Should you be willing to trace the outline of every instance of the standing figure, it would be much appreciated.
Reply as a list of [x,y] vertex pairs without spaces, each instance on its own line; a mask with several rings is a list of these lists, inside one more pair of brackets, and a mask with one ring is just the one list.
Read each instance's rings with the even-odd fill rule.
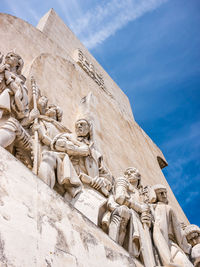
[[121,245],[128,250],[130,254],[137,258],[141,260],[145,267],[154,267],[155,263],[151,239],[149,229],[151,222],[150,208],[143,200],[142,193],[141,176],[138,170],[134,167],[130,167],[125,170],[123,177],[117,178],[115,183],[114,190],[114,194],[110,196],[107,203],[108,211],[104,216],[102,223],[104,230],[106,225],[108,226],[108,235],[115,241]]
[[22,161],[27,165],[31,164],[30,156],[31,146],[31,140],[30,136],[27,131],[27,129],[30,125],[34,118],[34,111],[30,112],[29,113],[28,91],[25,85],[26,78],[21,74],[22,69],[24,64],[23,60],[20,56],[13,52],[9,52],[5,57],[5,61],[0,67],[0,145],[8,150],[17,157],[21,158]]
[[60,194],[64,194],[67,187],[72,195],[72,196],[76,195],[81,189],[81,183],[72,165],[69,172],[69,158],[67,154],[63,152],[58,152],[52,149],[52,143],[55,137],[63,133],[68,133],[70,132],[66,127],[61,124],[62,116],[62,110],[58,106],[48,103],[48,98],[44,96],[40,96],[37,100],[37,108],[39,112],[36,125],[33,126],[33,132],[37,131],[38,135],[39,142],[37,151],[37,155],[33,155],[37,158],[37,165],[38,167],[36,171],[40,179],[44,181],[48,185],[53,188],[57,185],[56,189]]
[[152,204],[153,206],[152,212],[154,217],[153,234],[153,240],[163,265],[171,266],[188,267],[192,267],[193,265],[189,260],[186,255],[190,256],[191,246],[187,242],[186,238],[173,208],[168,204],[167,194],[167,190],[165,186],[158,184],[152,187],[156,194],[157,199],[156,200],[156,204]]
[[200,228],[196,225],[190,224],[192,225],[189,225],[184,229],[185,235],[189,244],[192,246],[191,254],[191,258],[193,263],[195,267],[200,267]]

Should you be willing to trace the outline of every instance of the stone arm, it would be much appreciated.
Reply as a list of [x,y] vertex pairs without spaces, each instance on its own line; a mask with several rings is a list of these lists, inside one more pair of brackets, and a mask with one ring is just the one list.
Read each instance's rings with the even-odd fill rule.
[[77,146],[79,145],[75,144],[67,138],[67,134],[63,135],[62,134],[57,136],[56,136],[52,142],[51,146],[57,151],[64,152],[68,154],[70,156],[76,156],[85,157],[90,155],[90,150],[88,146],[83,144],[80,145],[82,146]]
[[113,195],[110,195],[107,202],[107,206],[108,210],[112,212],[113,211],[118,207],[121,206],[119,204],[115,202],[114,197]]
[[5,80],[7,85],[10,90],[10,95],[14,95],[13,96],[14,101],[11,102],[11,105],[13,110],[17,115],[17,119],[23,119],[28,116],[27,114],[29,113],[28,102],[28,91],[24,84],[22,79],[18,76],[7,70],[5,70]]
[[141,202],[136,199],[132,196],[131,197],[131,198],[126,201],[128,201],[128,205],[130,209],[131,208],[137,212],[140,213],[142,213],[148,210],[149,210],[149,208],[147,204],[143,202]]
[[99,159],[99,176],[102,177],[103,177],[109,180],[110,181],[112,181],[112,175],[111,173],[105,165],[103,161],[103,157],[101,156]]
[[5,70],[5,76],[6,84],[10,86],[9,87],[13,92],[13,94],[17,92],[17,90],[20,90],[20,85],[22,81],[18,76],[7,70]]
[[42,143],[50,147],[51,145],[52,139],[44,133],[40,127],[38,130],[38,136]]
[[128,207],[132,209],[141,215],[141,221],[142,223],[147,225],[149,227],[151,226],[152,218],[150,207],[149,205],[143,202],[138,201],[131,197],[128,201],[129,203]]
[[33,109],[30,113],[28,109],[25,113],[24,111],[24,115],[23,117],[20,121],[21,125],[26,128],[27,128],[33,123],[34,119],[38,117],[39,116],[39,112],[38,111]]
[[37,131],[38,133],[39,140],[45,145],[49,146],[50,148],[52,140],[46,133],[46,131],[43,126],[38,123],[35,125],[33,125],[32,130],[33,132]]

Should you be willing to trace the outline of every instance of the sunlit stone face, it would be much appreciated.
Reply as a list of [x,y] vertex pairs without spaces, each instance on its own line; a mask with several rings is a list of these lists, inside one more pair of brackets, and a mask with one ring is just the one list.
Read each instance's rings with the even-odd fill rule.
[[76,135],[80,137],[84,137],[88,135],[90,130],[90,129],[89,125],[87,121],[82,119],[83,120],[78,120],[75,125],[75,127]]
[[5,58],[5,63],[11,66],[12,67],[16,67],[18,64],[19,60],[18,56],[14,53],[10,52],[12,53],[8,53]]
[[193,246],[198,245],[196,244],[200,244],[200,233],[193,231],[195,232],[193,232],[188,235],[187,234],[187,239],[188,243],[189,243]]
[[167,191],[165,189],[161,189],[158,191],[156,191],[157,199],[159,202],[162,202],[166,204],[168,203],[167,195]]
[[124,175],[128,180],[131,184],[138,182],[141,178],[141,176],[137,169],[133,168],[128,168],[124,173]]

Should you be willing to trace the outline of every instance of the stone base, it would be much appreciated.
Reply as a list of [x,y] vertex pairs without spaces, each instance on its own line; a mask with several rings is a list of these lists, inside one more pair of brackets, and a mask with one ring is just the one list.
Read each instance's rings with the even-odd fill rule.
[[59,266],[82,267],[96,267],[103,266],[110,267],[141,266],[124,249],[114,242],[100,229],[54,191],[52,190],[7,151],[0,147],[0,266],[28,267]]
[[100,218],[101,220],[103,214],[106,210],[106,205],[107,199],[102,195],[98,192],[93,189],[86,187],[84,187],[82,192],[75,197],[75,198],[70,201],[73,206],[82,213],[90,220],[95,224],[98,225],[100,224]]

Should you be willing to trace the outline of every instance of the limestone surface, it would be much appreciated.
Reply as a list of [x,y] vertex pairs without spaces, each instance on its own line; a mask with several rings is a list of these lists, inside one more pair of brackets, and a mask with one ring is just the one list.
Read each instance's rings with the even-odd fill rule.
[[0,147],[0,226],[0,266],[30,267],[31,266],[39,267],[48,266],[55,266],[86,267],[91,266],[95,267],[104,266],[112,267],[131,266],[141,266],[137,261],[133,260],[125,250],[113,241],[99,228],[73,207],[54,191],[53,191],[14,157],[8,152]]

